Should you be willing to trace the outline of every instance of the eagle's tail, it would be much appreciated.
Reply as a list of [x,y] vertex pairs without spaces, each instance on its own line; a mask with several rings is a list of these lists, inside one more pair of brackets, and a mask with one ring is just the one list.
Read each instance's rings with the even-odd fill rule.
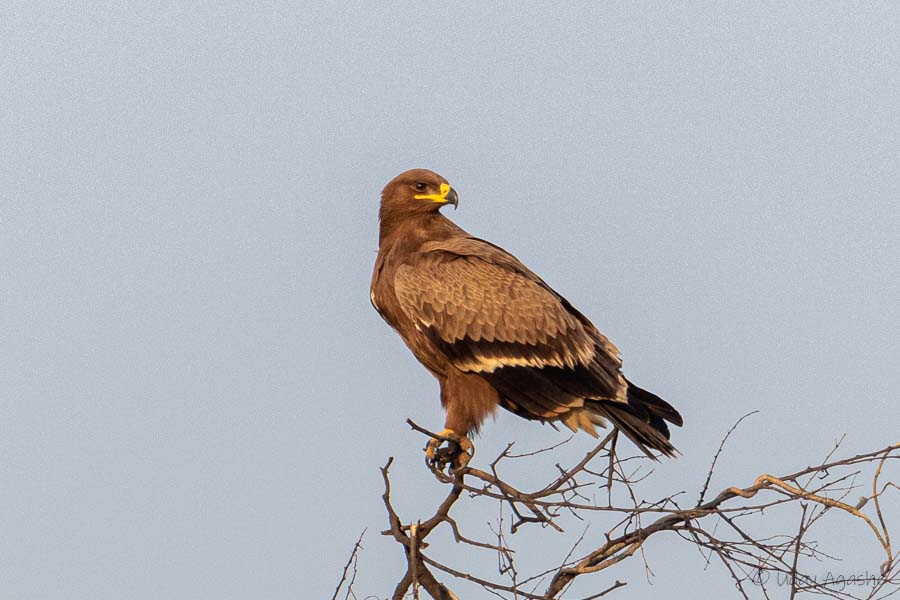
[[591,411],[610,420],[616,427],[630,439],[650,458],[657,459],[649,450],[656,450],[668,457],[674,457],[678,452],[669,440],[670,435],[667,421],[680,427],[684,424],[681,415],[668,403],[654,394],[636,386],[628,381],[627,404],[611,401],[597,401],[590,404]]

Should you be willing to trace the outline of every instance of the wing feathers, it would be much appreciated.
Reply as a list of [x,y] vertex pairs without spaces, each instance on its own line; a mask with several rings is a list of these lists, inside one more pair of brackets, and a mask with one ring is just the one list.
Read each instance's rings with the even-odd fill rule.
[[[513,364],[573,366],[577,364],[587,364],[594,359],[595,341],[577,317],[566,309],[558,296],[537,278],[476,258],[449,260],[435,255],[427,266],[399,268],[395,278],[395,287],[402,309],[420,329],[431,328],[431,334],[444,343],[453,344],[463,342],[476,345],[497,342],[523,346],[523,351],[518,354],[509,346],[503,354],[486,352],[491,368],[497,360],[510,359]],[[468,364],[470,370],[481,370],[474,365]],[[618,357],[611,357],[618,365]],[[473,352],[466,357],[471,360]]]
[[515,402],[533,416],[542,419],[553,419],[569,411],[574,407],[583,407],[584,400],[574,395],[566,393],[544,376],[543,370],[533,369],[503,368],[495,371],[484,378],[499,391],[501,395],[515,398]]
[[402,310],[420,332],[459,370],[484,376],[512,401],[539,418],[547,418],[583,404],[585,398],[624,399],[626,383],[619,373],[620,363],[617,349],[566,301],[512,256],[486,242],[467,238],[426,244],[417,264],[398,267],[394,279],[395,291]]

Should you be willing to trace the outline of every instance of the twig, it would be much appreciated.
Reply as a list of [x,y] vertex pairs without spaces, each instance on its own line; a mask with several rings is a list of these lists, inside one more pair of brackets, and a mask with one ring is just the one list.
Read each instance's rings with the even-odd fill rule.
[[746,414],[739,418],[723,437],[715,454],[707,474],[707,476],[698,500],[696,506],[700,506],[704,502],[705,495],[708,490],[715,467],[727,441],[732,433],[736,430],[743,420],[760,412],[757,410]]
[[[349,567],[355,563],[358,553],[361,548],[361,542],[367,530],[365,528],[361,533],[354,546],[348,560],[343,569],[342,575],[333,595],[332,600],[337,600],[341,588],[346,580]],[[355,579],[355,567],[354,570],[354,576],[348,584],[348,593],[352,586]]]

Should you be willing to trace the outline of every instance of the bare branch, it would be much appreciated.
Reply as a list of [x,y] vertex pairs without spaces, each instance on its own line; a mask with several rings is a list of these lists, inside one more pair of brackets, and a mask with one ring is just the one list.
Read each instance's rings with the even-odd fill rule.
[[[511,443],[489,464],[489,471],[466,465],[449,474],[431,469],[438,482],[450,486],[447,494],[430,516],[404,525],[392,505],[389,472],[392,459],[382,468],[385,504],[390,528],[383,533],[401,544],[408,564],[394,591],[394,600],[400,600],[411,592],[417,598],[420,588],[438,600],[457,597],[434,577],[433,570],[476,585],[498,597],[537,600],[557,600],[579,576],[605,572],[640,552],[648,575],[653,575],[643,548],[655,534],[670,532],[701,550],[708,566],[713,555],[733,580],[738,594],[749,599],[752,585],[767,599],[774,580],[789,583],[791,599],[807,593],[843,598],[886,598],[900,591],[898,556],[893,552],[882,495],[900,491],[895,480],[883,482],[889,466],[900,459],[900,444],[845,458],[833,458],[840,442],[827,454],[824,463],[778,477],[764,473],[746,487],[728,486],[711,499],[705,499],[727,439],[750,413],[739,419],[723,438],[713,458],[696,505],[683,509],[679,504],[682,491],[650,501],[641,497],[637,487],[653,472],[647,457],[617,457],[614,431],[572,466],[555,465],[557,473],[551,481],[532,490],[504,478],[507,461],[539,461],[559,446],[513,455]],[[807,539],[811,527],[833,513],[844,513],[864,523],[887,558],[879,569],[880,579],[867,588],[868,596],[853,596],[837,581],[823,581],[803,572],[805,562],[835,560],[816,543]],[[563,522],[573,519],[587,522],[567,553],[536,574],[520,577],[505,530],[514,535],[521,527],[535,524],[564,535]],[[457,542],[477,552],[497,552],[500,581],[478,573],[463,570],[434,559],[425,539],[444,522]],[[449,513],[462,500],[468,503],[493,503],[500,508],[497,526],[487,525],[495,544],[462,535],[460,524]],[[763,525],[765,512],[795,506],[799,511],[799,526],[795,532],[760,535],[745,525],[752,518]],[[588,539],[593,517],[607,519],[602,540],[592,542],[592,548],[579,558],[573,555]],[[852,505],[847,500],[864,471],[871,474],[871,493]],[[602,597],[627,584],[617,579],[609,587],[582,600]],[[597,503],[588,489],[606,489],[605,503]],[[623,491],[628,502],[616,503],[611,489],[616,484],[619,498]],[[412,429],[432,437],[437,435],[410,422]],[[543,594],[535,588],[547,581]],[[873,514],[865,512],[865,506],[873,507]],[[503,517],[507,508],[513,519]]]
[[720,455],[723,450],[725,445],[731,434],[735,431],[742,421],[751,416],[760,412],[757,410],[746,414],[739,418],[735,423],[728,431],[723,438],[713,458],[712,462],[708,471],[707,476],[696,505],[699,506],[703,503],[704,499],[713,475],[714,470]]
[[352,576],[347,586],[347,597],[352,593],[352,588],[356,575],[356,568],[358,553],[361,548],[361,542],[366,532],[365,528],[361,533],[354,546],[346,564],[345,565],[339,582],[332,597],[332,600],[337,600],[339,593],[347,578],[348,571],[352,564],[354,568]]

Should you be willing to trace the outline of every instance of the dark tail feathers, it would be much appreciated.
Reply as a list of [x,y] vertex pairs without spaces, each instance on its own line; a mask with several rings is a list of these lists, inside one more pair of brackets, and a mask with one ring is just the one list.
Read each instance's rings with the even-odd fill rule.
[[600,401],[593,405],[596,412],[607,418],[642,450],[647,456],[656,460],[650,449],[656,450],[668,457],[674,457],[678,452],[669,441],[670,433],[666,421],[680,427],[684,424],[681,415],[668,403],[654,394],[628,382],[627,403],[608,401]]

